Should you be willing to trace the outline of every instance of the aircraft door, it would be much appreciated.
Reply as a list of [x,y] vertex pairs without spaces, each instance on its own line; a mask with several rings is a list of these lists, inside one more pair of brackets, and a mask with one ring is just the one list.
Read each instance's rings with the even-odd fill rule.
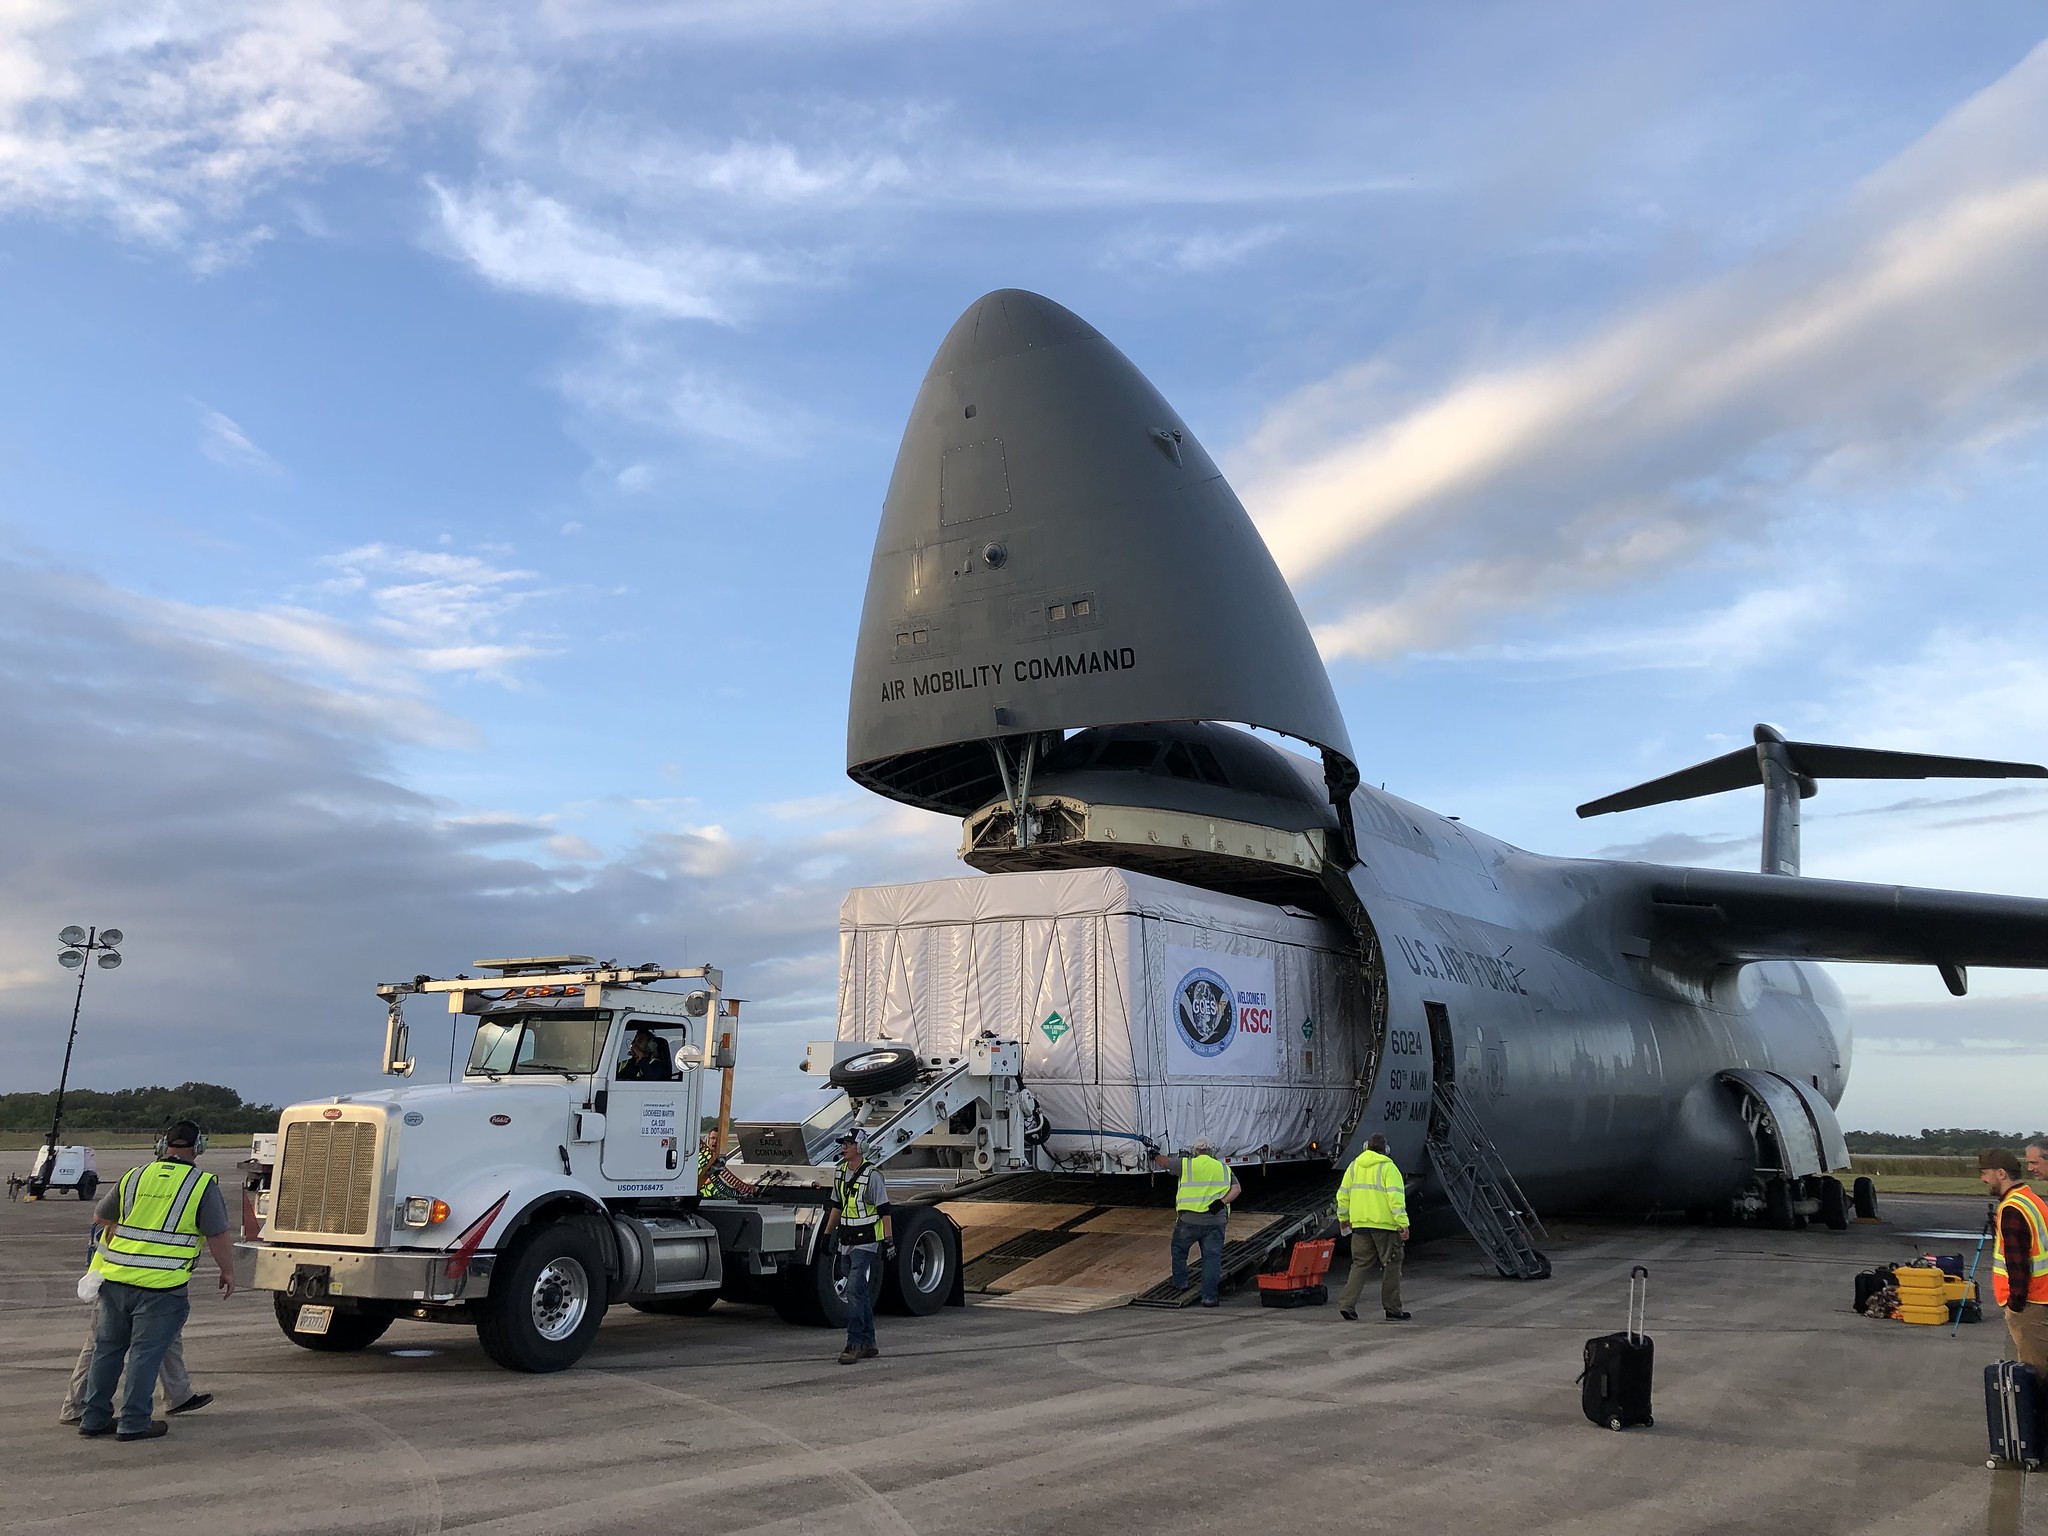
[[642,1184],[685,1182],[686,1190],[694,1193],[697,1117],[695,1101],[696,1075],[688,1065],[690,1054],[688,1022],[675,1017],[638,1017],[627,1020],[614,1043],[600,1168],[607,1179]]
[[1433,1076],[1429,1134],[1433,1138],[1443,1135],[1448,1127],[1442,1124],[1442,1114],[1435,1101],[1435,1086],[1455,1089],[1455,1055],[1447,1005],[1434,1001],[1426,1001],[1424,1007],[1428,1029]]

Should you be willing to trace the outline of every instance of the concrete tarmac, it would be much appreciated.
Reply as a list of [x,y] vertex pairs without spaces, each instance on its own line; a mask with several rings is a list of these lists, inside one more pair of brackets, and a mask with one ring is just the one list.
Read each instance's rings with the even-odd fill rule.
[[[1409,1324],[1262,1309],[1248,1289],[1216,1311],[1121,1310],[1069,1318],[978,1307],[880,1323],[882,1359],[841,1368],[836,1336],[784,1325],[765,1309],[724,1304],[698,1320],[613,1311],[581,1366],[553,1377],[514,1376],[489,1364],[468,1329],[403,1322],[361,1355],[315,1355],[286,1341],[262,1292],[221,1301],[203,1258],[186,1339],[195,1384],[219,1396],[156,1442],[85,1441],[55,1416],[90,1310],[74,1298],[87,1214],[75,1201],[0,1205],[0,1530],[26,1532],[462,1532],[983,1533],[1394,1531],[1636,1533],[2048,1533],[2048,1474],[2027,1509],[2025,1478],[1986,1469],[1980,1370],[2006,1343],[1997,1314],[1960,1332],[1865,1320],[1850,1309],[1854,1271],[1932,1247],[1904,1236],[1916,1227],[1978,1228],[1981,1200],[1899,1197],[1880,1226],[1784,1233],[1623,1223],[1563,1225],[1551,1247],[1555,1278],[1523,1285],[1490,1278],[1464,1241],[1423,1245],[1408,1260]],[[1574,1383],[1585,1337],[1620,1328],[1629,1265],[1651,1269],[1649,1324],[1657,1349],[1654,1428],[1615,1434],[1584,1421]]]

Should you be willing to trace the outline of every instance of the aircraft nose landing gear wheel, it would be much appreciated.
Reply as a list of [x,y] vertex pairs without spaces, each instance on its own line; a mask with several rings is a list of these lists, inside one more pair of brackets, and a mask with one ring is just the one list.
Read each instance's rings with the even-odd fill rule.
[[1859,1220],[1875,1220],[1877,1215],[1876,1190],[1874,1180],[1867,1176],[1862,1176],[1855,1179],[1852,1190],[1854,1213]]

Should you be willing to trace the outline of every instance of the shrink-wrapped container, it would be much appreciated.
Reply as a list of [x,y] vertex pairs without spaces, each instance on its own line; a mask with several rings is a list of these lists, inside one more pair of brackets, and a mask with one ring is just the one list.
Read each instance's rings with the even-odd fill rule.
[[1133,1172],[1144,1165],[1143,1136],[1174,1152],[1206,1134],[1224,1159],[1238,1163],[1328,1158],[1349,1112],[1366,1046],[1358,964],[1340,927],[1314,915],[1111,867],[990,875],[852,890],[842,906],[838,1034],[843,1040],[907,1042],[926,1055],[953,1055],[982,1031],[1024,1043],[1025,1080],[1053,1127],[1048,1149],[1066,1167]]

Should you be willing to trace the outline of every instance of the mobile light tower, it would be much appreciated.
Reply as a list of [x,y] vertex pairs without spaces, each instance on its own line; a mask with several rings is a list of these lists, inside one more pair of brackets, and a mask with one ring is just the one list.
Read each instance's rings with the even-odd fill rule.
[[76,1038],[89,959],[102,969],[113,970],[123,963],[118,947],[125,939],[120,929],[81,928],[73,924],[60,931],[59,965],[79,972],[74,1005],[50,1132],[36,1173],[30,1180],[29,1194],[40,1199],[50,1172],[54,1168],[69,1067]]

